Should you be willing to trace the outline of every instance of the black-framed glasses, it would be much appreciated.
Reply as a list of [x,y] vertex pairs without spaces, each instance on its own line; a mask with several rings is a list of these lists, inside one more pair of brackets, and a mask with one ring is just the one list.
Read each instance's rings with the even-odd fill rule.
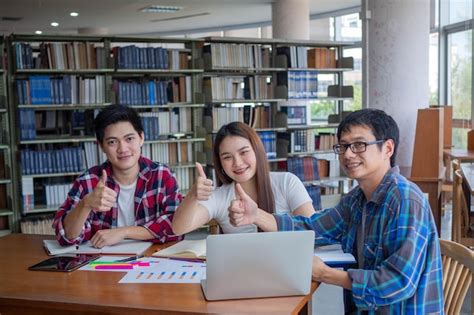
[[385,142],[387,140],[377,140],[373,141],[365,142],[360,141],[346,144],[337,144],[333,145],[333,151],[337,154],[343,154],[347,151],[348,147],[354,153],[362,153],[366,151],[368,145],[376,144]]

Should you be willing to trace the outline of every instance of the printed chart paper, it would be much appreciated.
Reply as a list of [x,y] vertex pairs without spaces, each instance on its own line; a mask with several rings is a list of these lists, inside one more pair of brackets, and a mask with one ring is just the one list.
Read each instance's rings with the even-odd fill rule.
[[181,261],[168,259],[146,257],[139,260],[151,262],[149,267],[138,267],[128,272],[118,283],[200,283],[202,279],[206,278],[206,263]]

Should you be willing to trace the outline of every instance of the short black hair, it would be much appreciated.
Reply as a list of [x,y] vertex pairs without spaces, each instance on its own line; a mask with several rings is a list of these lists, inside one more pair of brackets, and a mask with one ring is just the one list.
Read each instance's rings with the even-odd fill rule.
[[[387,140],[392,139],[395,145],[393,154],[390,160],[391,166],[395,166],[397,152],[399,141],[399,129],[397,124],[394,119],[383,111],[382,110],[369,108],[370,109],[363,109],[355,111],[346,116],[341,122],[338,127],[337,136],[339,142],[342,134],[343,133],[349,132],[352,127],[357,126],[365,126],[370,129],[377,140]],[[380,149],[383,144],[379,144]]]
[[131,123],[136,132],[140,135],[142,134],[143,130],[142,122],[137,112],[132,108],[127,106],[121,105],[115,104],[117,105],[110,105],[101,110],[94,120],[94,126],[97,140],[102,143],[104,136],[105,129],[110,125],[120,122],[127,122]]

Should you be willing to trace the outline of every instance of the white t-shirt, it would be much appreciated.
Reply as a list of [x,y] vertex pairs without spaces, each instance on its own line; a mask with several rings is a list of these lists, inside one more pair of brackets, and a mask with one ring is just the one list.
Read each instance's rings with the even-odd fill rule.
[[[312,201],[303,184],[296,175],[286,172],[270,172],[270,178],[272,187],[272,191],[275,199],[275,213],[280,214],[292,212],[303,204]],[[208,210],[210,219],[215,219],[222,229],[224,233],[233,233],[256,232],[257,228],[255,224],[238,227],[233,226],[230,222],[228,215],[228,208],[232,200],[235,199],[235,183],[233,183],[221,186],[215,189],[208,200],[198,202]]]
[[120,191],[118,195],[118,214],[117,227],[134,226],[135,224],[134,201],[134,196],[137,183],[136,179],[135,182],[127,186],[119,184],[120,188]]

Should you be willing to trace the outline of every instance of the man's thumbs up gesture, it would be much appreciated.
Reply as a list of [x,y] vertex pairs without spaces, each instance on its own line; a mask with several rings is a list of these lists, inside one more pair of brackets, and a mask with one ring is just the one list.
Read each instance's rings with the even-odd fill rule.
[[257,215],[258,209],[257,203],[251,199],[251,197],[247,195],[239,183],[235,183],[235,195],[236,199],[232,200],[232,201],[228,209],[229,213],[229,217],[231,224],[235,226],[239,226],[251,224],[255,223]]
[[202,166],[200,163],[196,162],[196,168],[198,176],[195,183],[192,188],[191,192],[192,196],[193,194],[197,200],[208,200],[210,195],[212,194],[213,188],[213,184],[212,180],[208,179],[207,178]]
[[110,188],[106,187],[107,178],[107,174],[105,170],[102,170],[102,175],[99,180],[99,181],[93,191],[84,198],[87,207],[92,209],[96,211],[102,212],[109,211],[115,204],[117,199],[117,195],[115,191]]

